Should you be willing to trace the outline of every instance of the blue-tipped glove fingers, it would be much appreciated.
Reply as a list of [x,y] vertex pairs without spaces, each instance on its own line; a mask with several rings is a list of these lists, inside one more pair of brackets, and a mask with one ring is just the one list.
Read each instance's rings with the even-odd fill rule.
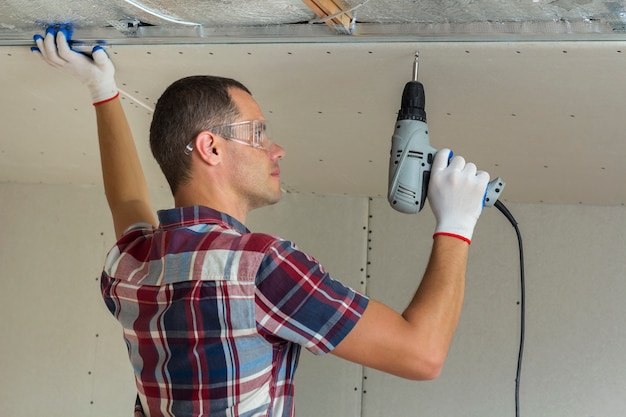
[[98,45],[93,48],[91,57],[79,52],[72,50],[68,42],[68,36],[65,30],[49,28],[45,36],[35,35],[34,40],[37,46],[30,49],[34,52],[39,54],[45,62],[52,66],[70,74],[78,79],[89,88],[94,105],[108,101],[118,96],[119,92],[115,82],[115,67],[102,47]]

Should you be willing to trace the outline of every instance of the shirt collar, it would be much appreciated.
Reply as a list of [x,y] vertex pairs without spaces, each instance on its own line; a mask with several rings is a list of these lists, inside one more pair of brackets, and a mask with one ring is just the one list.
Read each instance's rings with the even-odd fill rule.
[[170,229],[178,227],[185,227],[196,224],[219,224],[227,228],[232,228],[243,234],[250,233],[246,226],[228,214],[203,206],[190,206],[186,207],[179,207],[171,209],[161,210],[157,211],[161,229]]

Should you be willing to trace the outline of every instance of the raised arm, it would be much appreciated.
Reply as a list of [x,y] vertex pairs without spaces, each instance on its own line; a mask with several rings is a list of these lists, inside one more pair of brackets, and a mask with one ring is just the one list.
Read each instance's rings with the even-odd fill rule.
[[482,201],[489,178],[488,174],[476,171],[474,164],[466,164],[462,157],[451,158],[448,166],[449,150],[442,150],[437,154],[433,164],[429,189],[429,201],[437,222],[430,260],[420,284],[412,300],[402,314],[372,299],[363,315],[352,330],[333,352],[337,356],[408,379],[421,380],[434,379],[440,374],[447,356],[451,342],[459,320],[464,296],[465,278],[469,246],[475,224],[482,211]]
[[141,222],[157,224],[151,205],[147,186],[130,128],[121,104],[114,76],[114,66],[105,51],[99,46],[95,46],[90,57],[73,50],[69,47],[66,30],[47,29],[45,37],[36,34],[35,39],[37,47],[31,49],[40,55],[48,64],[74,76],[89,88],[96,112],[102,171],[105,192],[112,216],[116,235],[119,239],[124,230],[135,223]]
[[119,98],[95,105],[96,112],[101,161],[105,193],[113,219],[116,236],[119,238],[126,229],[133,224],[141,222],[156,225],[156,220],[151,205],[147,185],[131,132]]

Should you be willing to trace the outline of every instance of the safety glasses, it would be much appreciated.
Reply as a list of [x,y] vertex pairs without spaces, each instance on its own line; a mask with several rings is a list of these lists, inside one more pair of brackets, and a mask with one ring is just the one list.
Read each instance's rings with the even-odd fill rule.
[[[207,130],[224,138],[241,144],[269,151],[272,143],[269,131],[269,122],[265,120],[252,120],[216,126],[208,129]],[[192,140],[185,148],[185,154],[189,155],[193,152],[194,143]]]

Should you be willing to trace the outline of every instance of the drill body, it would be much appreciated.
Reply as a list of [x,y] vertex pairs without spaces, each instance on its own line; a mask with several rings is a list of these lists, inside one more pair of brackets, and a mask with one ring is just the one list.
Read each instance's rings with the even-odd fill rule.
[[407,83],[403,91],[401,108],[399,111],[392,139],[392,144],[389,167],[388,201],[394,209],[404,213],[418,213],[423,207],[426,201],[431,165],[437,150],[430,145],[425,109],[425,97],[423,85],[415,80]]
[[[392,208],[403,213],[413,214],[422,210],[427,198],[432,162],[437,151],[430,144],[425,108],[425,94],[423,85],[417,80],[418,64],[418,52],[415,53],[413,80],[406,83],[403,91],[401,104],[392,138],[392,145],[389,164],[388,200]],[[489,183],[486,189],[483,206],[494,206],[506,183],[499,177]]]

